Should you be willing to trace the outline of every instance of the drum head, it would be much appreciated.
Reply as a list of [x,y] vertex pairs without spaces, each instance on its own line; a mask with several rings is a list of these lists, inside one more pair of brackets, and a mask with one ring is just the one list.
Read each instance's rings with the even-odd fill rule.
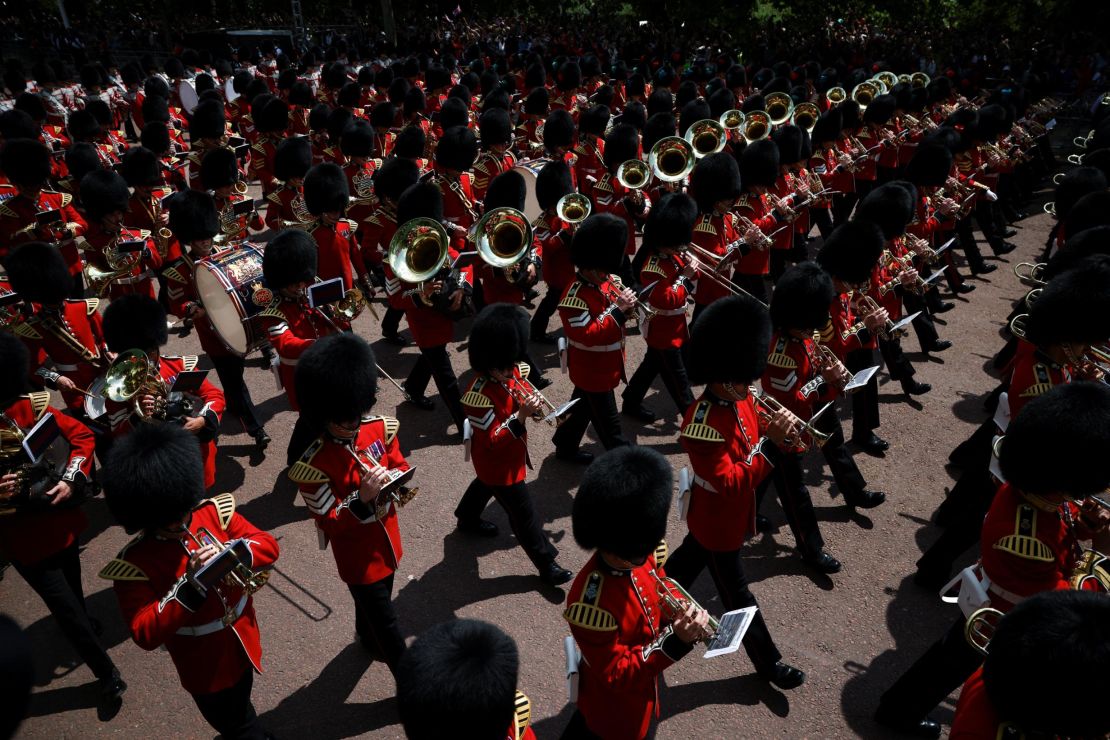
[[198,296],[215,331],[232,351],[244,356],[260,342],[249,318],[263,309],[270,299],[262,285],[262,251],[253,245],[245,244],[235,249],[221,253],[196,263],[195,282]]
[[95,379],[90,385],[88,389],[89,395],[85,396],[84,401],[84,407],[87,417],[91,420],[96,420],[103,416],[106,412],[106,399],[104,392],[106,385],[105,378],[102,376]]
[[536,178],[538,174],[547,163],[543,158],[518,162],[512,169],[523,176],[526,186],[526,192],[524,212],[530,223],[538,218],[542,212],[536,196]]
[[235,293],[229,293],[218,273],[212,270],[212,266],[204,262],[199,262],[196,266],[195,283],[198,296],[205,309],[208,318],[213,327],[230,349],[244,355],[247,349],[247,339],[246,332],[238,306],[232,297]]

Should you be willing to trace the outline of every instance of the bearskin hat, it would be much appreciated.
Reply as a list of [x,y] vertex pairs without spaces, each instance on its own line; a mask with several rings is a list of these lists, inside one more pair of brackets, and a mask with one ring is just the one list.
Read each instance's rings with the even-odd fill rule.
[[481,103],[482,112],[496,108],[500,108],[508,112],[512,106],[510,94],[506,85],[500,85],[483,96]]
[[266,286],[275,291],[300,283],[311,283],[316,276],[318,255],[316,243],[312,236],[300,229],[286,229],[275,236],[268,244],[263,256],[263,273]]
[[919,186],[931,186],[938,187],[944,185],[951,170],[953,162],[953,156],[950,150],[941,143],[933,141],[924,141],[917,146],[913,157],[908,164],[905,172],[907,180]]
[[232,85],[234,92],[241,96],[246,92],[247,88],[253,79],[253,75],[247,70],[240,70],[233,75],[232,80]]
[[810,135],[811,141],[815,143],[834,142],[840,138],[840,134],[842,127],[842,117],[839,108],[833,108],[820,116],[816,122]]
[[336,104],[342,107],[357,107],[361,101],[362,95],[362,89],[358,82],[354,81],[349,81],[342,86],[336,96]]
[[755,111],[764,111],[765,101],[763,94],[754,94],[745,98],[741,105],[742,112],[747,113]]
[[41,187],[50,176],[50,152],[46,145],[34,139],[13,139],[5,142],[0,154],[0,167],[11,182],[17,185],[31,187]]
[[36,122],[44,122],[48,116],[41,96],[37,94],[29,92],[23,92],[18,95],[14,106],[14,110],[22,112],[28,115]]
[[449,100],[453,99],[461,101],[469,111],[473,101],[471,90],[466,84],[461,83],[454,86],[449,90],[448,95]]
[[1059,250],[1050,258],[1044,271],[1044,278],[1050,280],[1057,275],[1072,269],[1081,262],[1092,255],[1110,255],[1110,225],[1104,226],[1094,226],[1071,234],[1067,239],[1064,249]]
[[412,740],[433,740],[455,734],[460,727],[465,727],[469,736],[476,738],[500,738],[513,721],[519,665],[518,651],[512,639],[494,625],[472,619],[453,619],[424,631],[402,656],[397,669],[397,706],[406,737]]
[[214,198],[206,192],[191,189],[175,194],[170,201],[169,210],[169,228],[180,243],[184,245],[200,240],[214,237],[221,230]]
[[193,81],[196,92],[202,96],[207,92],[214,91],[218,94],[223,95],[216,88],[216,81],[212,76],[206,73],[200,73],[195,76]]
[[1026,339],[1041,347],[1062,342],[1093,343],[1106,341],[1110,336],[1110,287],[1110,257],[1100,254],[1089,256],[1075,263],[1074,267],[1052,278],[1031,307],[1025,327]]
[[105,341],[110,351],[120,353],[133,349],[146,351],[163,346],[167,342],[166,311],[158,301],[145,295],[132,294],[122,296],[112,301],[104,313],[103,320]]
[[[1110,603],[1103,594],[1080,591],[1063,590],[1043,592],[1021,602],[1000,621],[990,641],[990,649],[983,666],[983,681],[992,706],[998,715],[1029,733],[1049,737],[1103,737],[1110,732],[1110,721],[1099,702],[1074,702],[1074,696],[1091,690],[1093,696],[1104,695],[1110,686],[1104,666],[1110,659]],[[1059,711],[1070,702],[1070,711]]]
[[451,82],[450,75],[446,69],[439,65],[430,65],[425,74],[425,88],[430,91],[433,91],[450,86]]
[[409,159],[394,157],[387,158],[381,168],[376,171],[373,177],[373,182],[375,193],[379,198],[388,199],[394,202],[398,201],[405,190],[417,182],[419,178],[419,170],[415,162]]
[[195,142],[204,139],[220,139],[226,131],[226,122],[224,108],[218,101],[201,101],[195,108],[189,123],[189,129],[190,139]]
[[427,101],[426,96],[423,90],[417,87],[410,87],[405,94],[402,103],[402,108],[405,116],[407,117],[424,112],[427,107]]
[[1077,382],[1057,386],[1030,401],[1010,422],[1002,441],[999,460],[1002,472],[1008,482],[1025,493],[1036,494],[1062,493],[1076,499],[1105,491],[1110,484],[1110,465],[1105,453],[1110,443],[1110,388],[1103,383]]
[[624,162],[638,157],[640,140],[638,130],[631,125],[622,123],[614,126],[605,137],[603,158],[606,167],[610,173],[615,173],[618,167]]
[[332,63],[325,66],[322,70],[321,78],[326,87],[333,90],[338,90],[348,81],[347,70],[345,65],[338,63]]
[[1007,113],[1005,108],[998,104],[988,104],[979,109],[978,129],[980,138],[985,141],[992,141],[1008,129],[1007,122]]
[[426,143],[426,137],[422,128],[418,126],[407,126],[398,133],[394,143],[392,152],[394,156],[403,158],[414,159],[422,158]]
[[102,128],[93,113],[87,109],[72,112],[67,121],[67,130],[72,140],[77,141],[90,141],[98,138],[102,132]]
[[210,150],[202,156],[200,171],[200,179],[205,189],[212,190],[228,187],[239,181],[241,176],[238,165],[238,161],[234,152],[226,147],[219,147]]
[[779,173],[780,164],[779,159],[779,148],[774,142],[768,139],[753,142],[744,148],[740,156],[739,166],[741,181],[746,189],[756,185],[771,187],[775,184]]
[[579,121],[579,130],[581,134],[590,134],[600,137],[604,137],[611,115],[610,109],[604,105],[593,105],[581,114]]
[[575,124],[569,112],[562,108],[551,111],[544,124],[543,133],[543,142],[546,149],[552,151],[559,147],[569,147],[573,144],[575,136]]
[[630,98],[636,96],[643,96],[646,90],[646,81],[644,75],[639,72],[631,74],[627,81],[626,88],[627,94]]
[[373,350],[364,339],[353,333],[344,332],[329,335],[313,343],[303,354],[297,364],[295,375],[295,388],[302,415],[316,428],[322,428],[325,424],[349,421],[364,415],[372,408],[376,400],[377,375]]
[[458,126],[445,130],[436,147],[436,163],[447,169],[463,172],[472,168],[477,156],[478,150],[477,139],[471,130],[463,126]]
[[16,397],[28,391],[29,387],[29,377],[31,370],[29,353],[27,347],[13,334],[6,332],[0,332],[0,402],[6,407]]
[[708,99],[708,104],[710,113],[709,117],[715,120],[719,118],[722,114],[729,110],[736,108],[736,95],[729,89],[724,87],[720,87],[711,94]]
[[563,160],[555,160],[547,163],[540,171],[536,178],[536,198],[541,209],[545,211],[552,210],[563,196],[573,192],[572,175],[569,167]]
[[884,239],[888,241],[903,234],[914,213],[914,202],[909,192],[893,182],[888,182],[872,190],[858,205],[854,217],[877,224],[883,232]]
[[312,215],[319,216],[325,213],[334,212],[345,213],[349,203],[349,183],[342,169],[336,163],[326,162],[310,168],[304,179],[304,199],[306,208]]
[[331,109],[326,103],[320,103],[313,106],[309,112],[309,128],[315,132],[323,132],[327,131],[328,121]]
[[403,224],[414,218],[428,218],[438,221],[443,221],[443,196],[439,188],[433,183],[426,181],[418,181],[403,192],[398,200],[397,215],[397,224]]
[[642,129],[646,123],[648,117],[646,108],[643,104],[634,101],[627,103],[621,115],[615,118],[614,123],[621,123],[630,125],[634,127],[638,130]]
[[145,122],[157,122],[168,123],[170,120],[170,115],[168,103],[166,99],[158,96],[148,96],[143,100],[142,107],[142,114]]
[[1070,210],[1067,217],[1064,230],[1068,237],[1068,245],[1070,249],[1072,237],[1085,231],[1096,227],[1110,225],[1110,190],[1098,190],[1081,197]]
[[25,301],[52,306],[62,303],[72,292],[73,279],[63,257],[57,248],[43,242],[29,242],[16,247],[9,255],[4,264],[13,290]]
[[0,135],[4,140],[21,139],[36,139],[40,131],[40,127],[29,113],[19,110],[8,110],[0,114]]
[[306,81],[300,80],[295,81],[289,90],[288,101],[291,105],[303,108],[307,108],[311,109],[315,103],[315,99],[312,93],[311,87]]
[[349,157],[368,158],[372,156],[375,144],[375,133],[373,128],[367,120],[356,118],[346,127],[341,136],[340,143],[341,152]]
[[[678,110],[682,111],[685,106],[692,102],[696,102],[699,97],[699,92],[697,84],[693,79],[685,79],[679,86],[674,96],[674,102],[675,106]],[[700,102],[705,104],[704,99]]]
[[170,139],[169,130],[164,122],[152,121],[145,124],[140,135],[140,142],[141,146],[149,150],[158,156],[164,155],[170,151]]
[[654,114],[648,119],[643,128],[641,141],[643,150],[648,152],[659,141],[664,138],[675,135],[677,123],[673,115],[668,112]]
[[559,91],[571,91],[579,88],[582,84],[582,72],[577,62],[567,61],[560,66],[556,75],[556,86]]
[[579,546],[587,550],[602,550],[633,562],[640,562],[651,555],[665,535],[667,519],[672,497],[673,471],[663,456],[652,448],[636,446],[626,446],[610,450],[592,462],[584,473],[574,500],[572,512],[573,537]]
[[549,109],[550,97],[548,90],[544,87],[534,87],[525,99],[523,113],[530,115],[542,116],[547,114]]
[[290,111],[289,104],[280,98],[272,97],[260,107],[257,105],[258,99],[252,100],[251,115],[257,129],[260,133],[278,133],[283,132],[289,127]]
[[[467,103],[457,97],[450,97],[444,101],[440,108],[439,115],[439,123],[444,129],[459,126],[469,126],[469,109]],[[487,146],[484,136],[480,144]]]
[[908,83],[899,82],[890,90],[890,94],[894,99],[896,110],[909,111],[912,103],[913,87]]
[[143,86],[145,98],[155,97],[159,97],[164,100],[168,100],[170,96],[170,88],[167,82],[159,76],[155,75],[151,75],[144,80]]
[[282,140],[277,146],[274,157],[274,177],[283,182],[287,182],[294,178],[304,178],[311,166],[312,160],[311,144],[306,136],[295,136]]
[[946,76],[939,76],[931,79],[929,83],[925,88],[927,93],[929,102],[933,103],[940,102],[947,100],[951,93],[951,82]]
[[337,108],[330,111],[328,114],[325,126],[328,136],[329,141],[334,145],[338,145],[341,140],[342,134],[354,119],[353,113],[345,108]]
[[844,101],[835,107],[840,111],[842,117],[841,126],[843,131],[854,131],[862,126],[862,119],[859,105],[856,101],[848,99]]
[[719,152],[702,158],[697,162],[690,176],[690,190],[697,203],[700,213],[709,213],[713,211],[715,202],[738,198],[741,193],[741,178],[739,168],[734,157],[726,152]]
[[650,212],[644,229],[643,246],[651,249],[668,248],[676,248],[690,243],[694,224],[697,218],[698,209],[695,201],[688,195],[676,192],[665,194]]
[[99,221],[111,213],[118,211],[127,211],[130,194],[127,182],[116,172],[108,170],[96,170],[88,174],[81,180],[80,187],[81,200],[90,221]]
[[1100,170],[1110,179],[1110,148],[1103,148],[1096,150],[1088,150],[1083,156],[1083,160],[1084,166],[1092,167]]
[[479,119],[479,129],[482,146],[487,148],[494,145],[509,144],[512,139],[512,124],[508,113],[502,108],[492,108],[482,113]]
[[817,262],[833,277],[847,283],[856,284],[867,282],[870,278],[872,270],[883,250],[885,242],[881,228],[873,222],[855,219],[836,228],[824,242],[817,256]]
[[66,150],[65,157],[66,166],[71,179],[78,184],[89,173],[102,169],[99,153],[95,145],[87,142],[79,142],[73,144]]
[[139,425],[114,444],[100,472],[106,503],[118,523],[130,534],[145,530],[153,530],[178,523],[203,500],[205,494],[203,461],[195,436],[179,426],[167,423],[151,423]]
[[1092,167],[1082,166],[1073,169],[1065,174],[1055,189],[1055,211],[1057,218],[1062,220],[1067,218],[1073,205],[1081,198],[1089,193],[1107,188],[1107,178],[1102,171]]
[[130,187],[154,187],[160,185],[162,181],[162,173],[159,158],[154,152],[141,146],[131,148],[122,156],[119,173]]
[[533,64],[528,66],[525,72],[525,84],[526,88],[535,89],[543,87],[546,83],[546,70],[542,64]]
[[799,127],[792,125],[783,125],[775,129],[772,138],[779,150],[779,161],[781,165],[796,163],[802,159],[805,142],[805,134]]
[[874,98],[863,113],[863,121],[880,125],[884,125],[890,120],[894,113],[896,108],[896,100],[894,96],[889,94],[881,94]]
[[829,320],[829,307],[836,295],[830,276],[815,262],[805,261],[788,268],[776,283],[770,306],[770,318],[773,326],[779,329],[818,330],[824,327]]
[[739,88],[747,85],[747,74],[745,68],[738,64],[731,64],[725,72],[725,81],[729,88]]
[[513,366],[527,349],[526,344],[522,344],[519,327],[522,320],[527,327],[528,316],[523,309],[515,305],[504,303],[494,303],[483,308],[474,321],[470,333],[468,345],[468,356],[471,368],[477,373],[487,373],[492,370],[502,370]]
[[486,212],[499,207],[509,207],[523,212],[527,191],[527,185],[523,176],[515,170],[508,170],[496,176],[490,183],[483,201]]
[[587,218],[578,228],[574,235],[571,247],[571,260],[575,266],[581,269],[597,269],[612,273],[618,272],[628,239],[628,226],[624,220],[612,214],[605,213],[595,214]]
[[751,295],[742,294],[719,299],[706,308],[692,326],[689,344],[689,368],[691,380],[696,384],[723,383],[749,383],[761,376],[766,365],[771,329],[768,309]]

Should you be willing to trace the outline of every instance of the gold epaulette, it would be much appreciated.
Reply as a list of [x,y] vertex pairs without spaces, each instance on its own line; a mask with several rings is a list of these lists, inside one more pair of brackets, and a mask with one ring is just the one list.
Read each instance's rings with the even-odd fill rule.
[[516,366],[521,378],[527,379],[531,371],[531,366],[524,362],[518,362]]
[[150,230],[143,229],[139,229],[128,229],[129,235],[139,239],[147,239],[152,235]]
[[49,391],[35,391],[27,394],[27,397],[31,405],[34,419],[37,420],[43,416],[49,406],[50,396]]
[[272,305],[260,312],[259,317],[265,317],[276,318],[286,322],[287,319],[284,313],[276,305]]
[[281,205],[281,198],[279,194],[280,190],[274,190],[266,196],[266,199],[276,204]]
[[264,155],[266,151],[265,146],[260,142],[256,142],[250,146],[252,149]]
[[99,298],[85,298],[84,301],[86,305],[86,315],[93,315],[97,311],[99,306],[100,300]]
[[1021,558],[1042,562],[1052,562],[1056,559],[1051,549],[1043,542],[1036,537],[1036,508],[1029,504],[1023,504],[1018,507],[1015,516],[1016,520],[1015,533],[1001,538],[993,545],[994,549],[1004,551]]
[[380,421],[383,423],[385,434],[384,438],[387,443],[391,443],[395,439],[399,429],[399,420],[394,417],[381,415],[366,417],[362,421]]
[[377,212],[375,212],[364,221],[364,223],[368,223],[374,226],[381,226],[383,225],[377,216]]
[[216,506],[219,519],[222,529],[226,529],[234,513],[236,507],[236,503],[233,494],[229,493],[223,493],[206,500],[204,504],[211,503]]
[[179,272],[176,267],[170,266],[163,270],[162,274],[168,279],[178,283],[184,284],[188,283],[186,277]]
[[514,704],[514,727],[516,740],[520,740],[530,724],[531,705],[530,700],[522,691],[517,690],[515,695]]
[[612,631],[617,629],[617,621],[613,614],[597,606],[600,600],[600,595],[603,584],[604,578],[600,571],[592,571],[589,576],[585,587],[579,600],[567,608],[564,613],[564,618],[569,624],[596,631]]
[[773,367],[785,369],[793,369],[797,367],[796,361],[787,354],[779,352],[774,352],[768,355],[767,364]]
[[[20,321],[20,322],[9,328],[18,336],[29,339],[41,339],[42,335],[37,332],[31,325],[30,321]],[[33,316],[31,320],[35,320]]]
[[594,189],[601,192],[611,193],[613,192],[613,188],[611,184],[611,176],[606,172],[594,186]]
[[352,233],[357,230],[358,225],[357,222],[351,219],[344,218],[340,220],[346,223],[348,227]]
[[661,540],[655,549],[654,554],[654,559],[656,567],[657,568],[663,567],[669,557],[669,549],[665,540]]
[[835,338],[835,330],[833,326],[831,317],[820,330],[820,339],[822,344],[826,344]]
[[666,273],[662,268],[658,257],[653,256],[649,258],[642,268],[642,272],[658,274],[666,278]]
[[744,193],[738,199],[736,203],[736,207],[749,207],[750,194]]
[[474,390],[471,390],[464,394],[461,400],[461,405],[476,408],[492,408],[495,404],[484,394]]
[[705,422],[712,406],[712,402],[703,400],[697,403],[691,423],[682,428],[680,436],[697,441],[720,443],[725,441],[724,436],[717,430]]
[[287,472],[287,477],[295,483],[315,485],[327,482],[329,478],[326,473],[310,464],[314,457],[323,446],[324,440],[318,437],[305,451],[299,460],[292,465]]
[[145,581],[149,579],[145,573],[139,568],[133,564],[125,560],[118,558],[114,558],[97,574],[101,578],[112,581]]
[[547,219],[542,215],[541,215],[532,220],[531,225],[534,229],[549,229],[549,225]]
[[199,361],[199,357],[194,355],[182,356],[181,358],[183,365],[183,369],[186,371],[193,371],[196,367]]
[[[72,195],[68,193],[58,193],[61,197],[61,201],[60,206],[65,207],[69,206],[73,199]],[[53,192],[51,191],[43,191],[46,192]]]
[[712,222],[712,216],[707,214],[702,216],[699,220],[694,229],[695,232],[709,234],[713,236],[717,236],[717,231]]
[[557,308],[567,308],[579,310],[589,310],[588,304],[582,299],[576,296],[581,286],[581,282],[576,282],[571,285],[568,291],[559,304]]
[[9,207],[9,206],[4,203],[0,203],[0,216],[16,218],[18,217],[18,214]]

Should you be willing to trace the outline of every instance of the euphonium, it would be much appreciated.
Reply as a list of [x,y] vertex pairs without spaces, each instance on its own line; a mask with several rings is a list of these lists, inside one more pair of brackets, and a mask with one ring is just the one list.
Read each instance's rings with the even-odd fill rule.
[[21,490],[32,466],[22,447],[25,435],[22,429],[5,414],[0,413],[0,474],[6,475],[11,474],[16,475],[15,492],[12,496],[0,504],[0,515],[13,513],[18,510],[18,505],[13,502],[21,496]]
[[684,139],[692,145],[695,158],[701,158],[722,151],[727,141],[727,133],[723,126],[717,121],[712,119],[702,119],[693,123],[684,134]]
[[687,139],[674,136],[669,136],[657,141],[649,152],[648,163],[651,170],[658,179],[668,183],[681,181],[690,174],[698,156],[693,146]]
[[[705,611],[679,583],[670,577],[660,576],[653,567],[649,572],[656,582],[657,594],[666,611],[665,616],[672,621],[685,613],[690,605],[699,610]],[[708,614],[707,632],[699,640],[700,642],[711,643],[716,636],[719,626],[719,620]]]
[[788,94],[780,92],[774,92],[765,96],[765,108],[772,124],[779,125],[786,123],[790,119],[794,109],[794,103],[792,98]]
[[746,116],[740,109],[730,109],[721,114],[717,122],[727,131],[737,131],[743,126]]
[[387,256],[387,261],[397,278],[403,281],[416,284],[421,283],[435,276],[444,265],[448,257],[449,238],[443,226],[436,220],[422,217],[409,220],[400,226],[391,241]]
[[826,91],[825,96],[829,103],[834,106],[844,101],[847,97],[847,91],[842,86],[835,86]]
[[573,225],[583,222],[592,213],[592,206],[590,200],[580,193],[573,192],[562,196],[556,205],[556,214],[563,221]]
[[332,305],[332,311],[339,318],[341,318],[349,323],[359,316],[367,305],[364,295],[358,287],[353,287],[344,293],[343,297]]
[[1022,282],[1030,285],[1039,286],[1044,286],[1047,282],[1044,278],[1044,271],[1047,265],[1044,263],[1021,262],[1014,266],[1013,271],[1014,275]]
[[803,102],[795,107],[792,116],[791,120],[794,125],[804,130],[808,133],[812,132],[820,115],[820,111],[816,105],[810,102]]
[[[1073,590],[1093,591],[1105,594],[1110,591],[1110,560],[1099,551],[1091,549],[1085,549],[1069,575],[1069,584]],[[1095,495],[1090,497],[1097,504],[1104,507],[1110,508],[1106,502]]]
[[629,159],[620,164],[616,172],[616,176],[621,185],[630,190],[637,190],[646,186],[650,179],[651,173],[646,163],[638,159]]
[[770,134],[771,130],[771,119],[766,111],[759,110],[747,113],[743,128],[742,135],[746,142],[749,143],[767,138]]
[[139,262],[141,258],[140,252],[120,253],[118,247],[120,239],[120,234],[110,240],[103,252],[105,261],[110,269],[104,270],[88,262],[82,271],[86,286],[99,297],[106,295],[111,283],[120,278],[128,276]]
[[[757,416],[763,424],[769,423],[773,417],[784,412],[790,422],[791,432],[783,442],[789,446],[807,449],[813,444],[820,448],[829,440],[831,435],[823,433],[813,427],[811,421],[804,421],[784,406],[775,398],[751,385],[749,391],[756,409]],[[808,444],[803,437],[807,437],[812,441]]]
[[[132,349],[120,354],[107,370],[105,376],[105,397],[119,403],[131,402],[135,413],[144,421],[164,421],[167,417],[167,404],[169,396],[169,388],[156,367],[145,352],[139,349]],[[141,400],[146,394],[155,398],[154,410],[148,415],[142,406]]]
[[912,80],[911,75],[905,73],[897,75],[897,82],[900,84],[912,84]]

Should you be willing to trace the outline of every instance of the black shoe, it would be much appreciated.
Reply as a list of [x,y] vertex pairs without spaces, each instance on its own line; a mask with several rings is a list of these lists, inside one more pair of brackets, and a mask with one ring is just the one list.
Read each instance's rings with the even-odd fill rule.
[[870,509],[878,506],[885,502],[886,498],[885,493],[874,491],[865,490],[851,494],[845,494],[845,501],[848,506],[859,509]]
[[558,459],[567,462],[584,465],[588,465],[594,459],[594,455],[591,453],[575,449],[577,450],[565,451],[557,450],[554,456]]
[[410,394],[406,402],[422,410],[429,411],[435,409],[435,404],[433,400],[423,395],[417,396]]
[[489,521],[479,518],[471,520],[467,519],[457,519],[457,529],[462,532],[489,538],[496,537],[499,533],[498,526]]
[[949,340],[936,340],[931,347],[923,348],[923,351],[927,353],[932,353],[941,352],[952,347],[953,343]]
[[853,436],[851,441],[855,444],[863,451],[873,455],[880,455],[889,449],[889,443],[882,439],[872,432],[866,436]]
[[1016,236],[1017,232],[1015,229],[1007,229],[1002,233],[1002,237],[1006,239]]
[[823,574],[831,574],[838,573],[842,568],[841,562],[825,551],[822,551],[814,556],[803,555],[803,561],[808,565]]
[[649,424],[655,421],[657,418],[656,414],[650,409],[640,404],[633,406],[629,406],[626,402],[622,409],[622,414],[636,419],[642,423]]
[[874,716],[876,723],[903,734],[932,740],[941,736],[941,727],[939,723],[928,717],[921,719],[915,719],[897,716],[879,709]]
[[1002,256],[1007,254],[1013,251],[1017,248],[1015,244],[1008,242],[1004,242],[1001,246],[996,249],[992,248],[995,256]]
[[771,670],[767,671],[759,671],[759,675],[765,680],[782,690],[788,690],[796,688],[804,683],[805,679],[804,671],[788,665],[780,661],[773,666]]
[[387,343],[400,347],[405,347],[409,345],[409,340],[399,333],[383,333],[382,339]]
[[985,264],[977,268],[972,268],[972,275],[983,275],[991,273],[997,269],[997,265],[993,264]]
[[921,383],[910,378],[901,381],[902,390],[905,393],[912,396],[925,394],[932,390],[932,385],[925,383]]
[[120,676],[117,670],[109,678],[99,680],[100,694],[97,707],[97,713],[99,721],[108,721],[117,715],[122,705],[122,695],[127,690],[127,685]]
[[969,283],[964,283],[957,287],[952,291],[957,294],[966,294],[974,291],[977,286],[973,284]]
[[772,523],[767,517],[761,514],[757,514],[755,518],[755,524],[757,532],[765,534],[772,532]]
[[932,313],[937,314],[944,313],[951,310],[956,306],[952,301],[940,301],[931,309]]
[[251,434],[254,439],[256,446],[260,449],[266,449],[272,440],[264,428],[260,428]]
[[541,375],[534,378],[530,377],[529,380],[535,389],[541,390],[551,385],[553,381]]
[[575,577],[573,572],[562,567],[557,562],[553,561],[540,569],[540,578],[546,583],[553,586],[558,586],[569,582]]
[[531,341],[539,344],[550,345],[557,345],[557,337],[551,334],[545,333],[541,334],[533,330],[531,338]]

